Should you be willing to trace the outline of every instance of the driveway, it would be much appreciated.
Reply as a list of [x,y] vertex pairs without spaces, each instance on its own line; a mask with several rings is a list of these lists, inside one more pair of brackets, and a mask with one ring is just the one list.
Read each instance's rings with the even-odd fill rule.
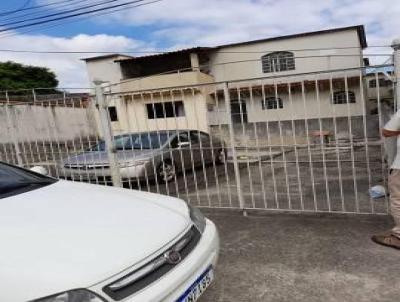
[[399,276],[400,260],[400,251],[377,245],[370,241],[370,235],[389,228],[391,222],[388,216],[337,216],[274,214],[252,214],[248,217],[244,217],[237,213],[219,210],[205,212],[218,226],[221,237],[221,254],[215,283],[202,297],[201,302],[244,301],[305,301],[309,302],[332,301],[352,301],[356,302],[369,301],[400,301],[400,280]]
[[[245,161],[239,163],[240,185],[246,208],[261,209],[274,209],[316,212],[315,211],[382,213],[387,213],[387,199],[371,200],[368,194],[368,190],[371,186],[380,184],[385,185],[386,169],[382,162],[382,155],[380,146],[369,146],[368,150],[359,146],[353,150],[346,148],[339,151],[335,149],[327,151],[317,148],[311,149],[303,148],[296,151],[291,149],[268,159]],[[148,189],[144,183],[140,189],[180,197],[194,205],[206,207],[220,207],[239,208],[239,201],[237,189],[238,183],[235,176],[233,164],[229,161],[227,165],[215,166],[210,165],[179,175],[176,180],[167,185],[163,184],[158,185],[152,184]],[[132,181],[133,188],[137,188],[136,182]]]

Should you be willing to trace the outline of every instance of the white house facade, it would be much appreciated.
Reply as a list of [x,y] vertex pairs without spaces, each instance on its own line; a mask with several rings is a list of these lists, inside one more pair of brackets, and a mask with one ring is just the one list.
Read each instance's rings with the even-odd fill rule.
[[[114,130],[118,132],[184,128],[198,129],[206,131],[217,125],[227,125],[231,120],[233,124],[245,124],[288,121],[355,117],[364,115],[367,106],[364,77],[362,70],[364,66],[363,51],[367,44],[363,26],[353,26],[245,42],[209,47],[199,47],[140,57],[120,56],[86,59],[90,79],[99,79],[112,83],[114,92],[118,92],[118,98],[113,98],[117,118],[112,119]],[[223,90],[225,82],[229,82],[230,110],[226,108]],[[104,68],[109,71],[103,74]]]

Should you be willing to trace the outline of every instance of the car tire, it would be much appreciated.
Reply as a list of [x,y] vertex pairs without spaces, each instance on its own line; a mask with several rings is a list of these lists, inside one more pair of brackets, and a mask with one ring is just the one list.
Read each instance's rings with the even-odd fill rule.
[[161,183],[166,183],[170,182],[175,179],[176,175],[176,170],[174,166],[171,161],[167,160],[158,165],[157,168],[157,175],[156,177],[158,182]]
[[226,149],[218,149],[215,155],[215,162],[217,165],[221,165],[225,163],[227,158],[227,153]]

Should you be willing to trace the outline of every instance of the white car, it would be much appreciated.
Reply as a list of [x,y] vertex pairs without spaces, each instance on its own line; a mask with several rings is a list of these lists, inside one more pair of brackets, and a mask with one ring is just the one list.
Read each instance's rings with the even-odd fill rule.
[[0,302],[107,302],[116,301],[131,302],[170,301],[195,302],[213,280],[219,249],[219,239],[215,225],[203,216],[200,211],[175,198],[143,192],[58,180],[0,162]]

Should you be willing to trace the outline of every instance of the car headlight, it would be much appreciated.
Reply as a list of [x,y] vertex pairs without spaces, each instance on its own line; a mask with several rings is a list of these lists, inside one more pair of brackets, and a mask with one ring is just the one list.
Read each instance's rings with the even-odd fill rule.
[[205,217],[199,209],[188,204],[190,217],[192,221],[196,227],[200,232],[201,233],[203,233],[206,225],[206,221]]
[[99,297],[93,293],[89,291],[81,289],[77,290],[74,290],[58,294],[37,300],[31,301],[32,302],[107,302],[104,299]]
[[120,162],[119,165],[120,168],[130,167],[134,166],[138,166],[146,164],[149,161],[147,160],[134,160],[132,161]]

